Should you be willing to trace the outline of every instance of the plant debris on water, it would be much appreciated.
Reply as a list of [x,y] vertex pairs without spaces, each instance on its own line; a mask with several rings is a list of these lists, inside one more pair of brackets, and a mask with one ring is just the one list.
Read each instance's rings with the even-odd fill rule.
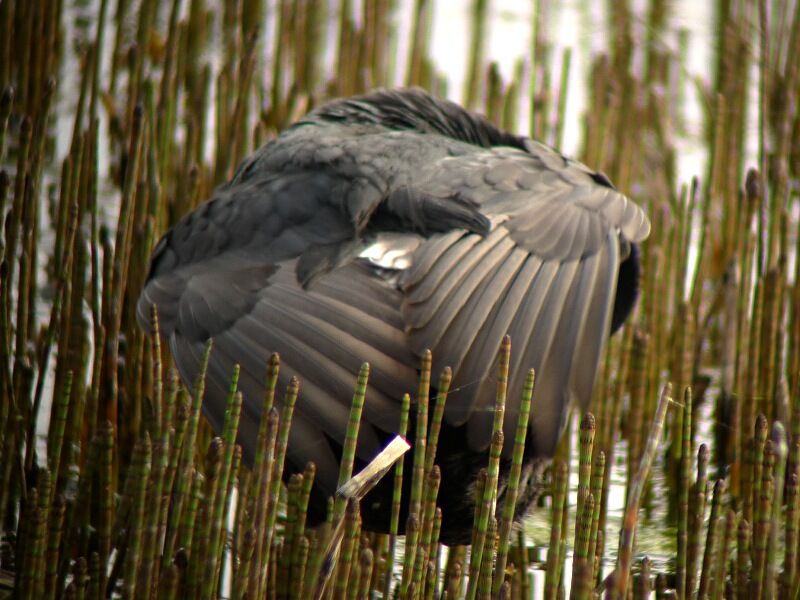
[[[800,598],[800,185],[800,2],[788,0],[718,0],[714,2],[710,65],[694,82],[688,75],[686,43],[670,1],[610,2],[604,7],[603,47],[562,50],[548,34],[550,3],[531,1],[530,48],[508,81],[486,56],[493,2],[476,0],[468,14],[467,77],[461,100],[499,125],[560,148],[563,142],[573,56],[587,65],[580,160],[599,170],[647,211],[654,227],[642,250],[641,299],[634,315],[607,347],[590,412],[573,421],[574,435],[563,436],[539,510],[549,514],[544,560],[508,511],[496,510],[497,466],[490,461],[479,483],[472,545],[447,548],[439,543],[438,468],[433,459],[441,410],[432,408],[426,451],[411,474],[385,456],[374,469],[397,482],[391,535],[361,532],[358,505],[364,476],[331,500],[330,519],[319,528],[306,527],[305,514],[316,469],[281,478],[298,382],[278,390],[279,356],[271,358],[253,469],[245,467],[236,436],[242,401],[233,372],[224,428],[216,438],[201,416],[204,376],[189,391],[182,385],[158,336],[147,337],[136,324],[135,307],[155,239],[226,180],[245,156],[325,99],[400,84],[449,92],[431,54],[435,2],[321,0],[212,2],[207,0],[62,2],[54,0],[1,0],[0,13],[0,598],[252,598],[350,597],[646,598]],[[698,178],[681,182],[677,141],[687,132],[685,99],[692,85],[703,109],[701,143],[710,158]],[[430,356],[420,365],[421,395],[403,398],[402,436],[409,425],[408,411],[445,399],[450,374],[441,374],[440,397],[428,399]],[[672,539],[667,560],[653,561],[638,550],[637,541],[655,530]],[[623,462],[625,506],[619,523],[608,518],[613,468]],[[353,376],[352,445],[368,380],[367,364]],[[535,376],[529,372],[515,441],[515,460],[521,456]],[[405,537],[398,537],[401,482],[410,476],[414,495]],[[496,415],[504,411],[510,343],[500,348]],[[345,459],[338,481],[347,483],[353,474]],[[568,493],[571,469],[578,484],[574,503]],[[659,503],[665,510],[645,521],[641,515]],[[401,14],[410,16],[409,30],[398,29]]]

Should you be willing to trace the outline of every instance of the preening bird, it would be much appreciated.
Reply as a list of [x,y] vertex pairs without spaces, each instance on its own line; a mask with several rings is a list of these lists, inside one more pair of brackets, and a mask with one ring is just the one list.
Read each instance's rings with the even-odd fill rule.
[[[324,520],[327,497],[334,495],[356,373],[364,360],[371,364],[370,378],[357,449],[357,462],[365,465],[398,430],[402,395],[416,389],[420,356],[431,349],[434,375],[447,365],[454,371],[436,457],[442,474],[438,503],[443,510],[442,542],[469,544],[477,473],[487,464],[495,395],[494,359],[503,337],[509,333],[513,347],[498,502],[502,504],[525,372],[537,369],[517,515],[522,516],[537,496],[542,474],[563,431],[571,405],[588,406],[605,340],[621,325],[636,303],[639,275],[638,243],[647,237],[651,225],[642,209],[615,189],[606,177],[536,141],[500,130],[484,118],[417,89],[385,91],[333,101],[311,112],[242,162],[231,181],[219,187],[208,201],[180,220],[157,244],[136,311],[141,325],[149,330],[152,305],[157,307],[160,326],[184,383],[194,383],[207,339],[214,338],[203,409],[213,427],[220,432],[233,365],[241,364],[239,387],[244,397],[239,436],[245,462],[253,461],[268,358],[273,351],[281,354],[280,387],[296,375],[301,383],[288,444],[287,472],[300,472],[310,460],[318,467],[309,508],[310,524]],[[361,503],[364,528],[386,532],[391,510],[391,478],[385,478]]]

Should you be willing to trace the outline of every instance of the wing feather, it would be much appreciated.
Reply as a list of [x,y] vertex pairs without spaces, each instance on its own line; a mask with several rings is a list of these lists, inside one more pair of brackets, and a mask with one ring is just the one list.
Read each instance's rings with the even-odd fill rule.
[[[485,244],[479,244],[481,237],[475,234],[462,236],[458,242],[451,245],[441,254],[425,274],[424,278],[408,285],[406,294],[408,303],[422,303],[435,294],[440,296],[448,294],[460,280],[460,276],[470,269],[474,264],[488,248]],[[423,324],[426,321],[424,312],[421,316]],[[491,239],[496,242],[499,236],[495,235]],[[430,319],[430,313],[426,317]]]
[[580,338],[577,343],[570,379],[575,396],[580,403],[583,410],[587,409],[592,393],[604,346],[609,335],[609,330],[591,326],[595,323],[610,322],[616,295],[617,281],[617,272],[616,266],[620,254],[618,242],[609,236],[606,247],[607,251],[598,255],[597,274],[595,285],[595,293],[591,296],[584,320],[585,324]]
[[482,330],[485,317],[494,313],[501,302],[509,285],[524,260],[524,253],[520,253],[506,238],[502,246],[498,246],[498,251],[493,253],[492,260],[488,267],[488,273],[482,276],[487,278],[485,284],[469,296],[468,300],[458,314],[451,322],[455,334],[443,348],[446,355],[453,355],[458,364],[463,364],[464,358],[469,350],[475,343]]
[[[534,340],[529,341],[527,361],[543,375],[537,386],[537,395],[543,399],[560,399],[561,401],[542,402],[536,401],[532,409],[531,429],[533,433],[533,452],[538,455],[551,455],[566,421],[568,407],[576,394],[570,377],[577,356],[578,344],[586,327],[597,327],[587,322],[586,316],[589,305],[586,299],[592,297],[598,273],[599,255],[594,255],[578,263],[571,279],[569,291],[565,297],[556,301],[561,304],[560,312],[551,319],[556,323],[550,345],[546,352],[530,351]],[[595,358],[581,367],[591,371],[593,381],[597,362],[600,355],[599,350]],[[511,387],[511,393],[518,396],[522,391],[522,384],[515,380]],[[606,339],[601,328],[599,338]]]
[[451,246],[456,243],[463,237],[464,233],[462,230],[454,230],[454,231],[441,235],[434,236],[414,252],[414,257],[412,265],[404,272],[403,277],[404,285],[409,289],[413,288],[414,283],[424,278],[441,255]]
[[[443,256],[441,262],[448,271],[448,275],[432,296],[424,302],[406,302],[404,315],[411,330],[409,335],[413,348],[420,353],[427,347],[433,347],[446,331],[459,311],[470,298],[475,290],[484,283],[484,279],[492,268],[497,268],[499,260],[510,252],[514,245],[504,230],[498,228],[475,247],[469,258],[464,258],[445,264],[444,260],[453,260]],[[425,333],[418,343],[415,334],[415,329],[424,328]]]
[[462,371],[469,377],[483,381],[487,378],[490,369],[494,368],[494,363],[485,349],[490,348],[498,348],[503,337],[509,330],[510,325],[526,296],[530,285],[542,264],[541,260],[516,247],[511,256],[503,266],[503,273],[493,286],[499,288],[501,281],[505,279],[505,288],[498,297],[493,307],[481,308],[477,313],[486,315],[474,343],[467,349],[463,364]]

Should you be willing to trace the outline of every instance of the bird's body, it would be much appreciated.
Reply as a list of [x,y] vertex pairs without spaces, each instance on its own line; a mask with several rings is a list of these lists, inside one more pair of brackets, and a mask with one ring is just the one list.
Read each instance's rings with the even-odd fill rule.
[[[616,191],[604,177],[534,141],[504,132],[479,117],[415,89],[338,100],[313,112],[243,162],[230,182],[216,190],[211,200],[183,218],[158,244],[138,307],[139,321],[147,326],[151,305],[157,305],[161,328],[185,382],[194,382],[207,338],[215,338],[203,407],[214,428],[221,428],[232,365],[241,364],[240,388],[244,397],[239,438],[247,462],[253,455],[269,353],[281,354],[281,383],[296,375],[301,382],[287,454],[288,471],[301,471],[309,460],[318,466],[309,519],[324,518],[325,498],[334,492],[355,376],[362,362],[369,361],[371,373],[356,458],[367,463],[399,426],[401,395],[415,390],[420,355],[432,349],[435,373],[445,366],[453,367],[453,391],[448,398],[437,460],[442,468],[443,542],[468,542],[473,504],[470,494],[479,469],[486,464],[494,399],[493,360],[503,336],[510,334],[513,345],[503,464],[507,472],[524,372],[535,367],[537,378],[526,450],[526,482],[517,507],[521,513],[535,497],[541,468],[552,455],[573,399],[585,407],[591,394],[601,350],[609,332],[619,327],[635,302],[638,278],[637,243],[647,236],[650,225],[641,209]],[[361,505],[366,528],[386,529],[391,500],[390,481],[383,481]]]

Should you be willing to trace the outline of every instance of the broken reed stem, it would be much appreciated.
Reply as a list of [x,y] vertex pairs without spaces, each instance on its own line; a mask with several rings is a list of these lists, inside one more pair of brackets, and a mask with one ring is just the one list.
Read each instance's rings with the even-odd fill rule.
[[683,425],[681,451],[681,457],[679,465],[679,481],[677,541],[676,588],[681,595],[685,593],[687,576],[686,572],[688,559],[689,493],[693,454],[691,418],[692,412],[692,398],[691,387],[684,389],[682,410],[683,414]]
[[672,390],[671,384],[667,383],[663,389],[655,417],[650,430],[644,452],[631,488],[631,492],[626,505],[623,520],[623,527],[620,533],[620,543],[618,557],[613,580],[613,597],[621,600],[625,598],[632,561],[634,538],[640,502],[653,460],[660,441],[668,407],[672,400],[671,396]]

